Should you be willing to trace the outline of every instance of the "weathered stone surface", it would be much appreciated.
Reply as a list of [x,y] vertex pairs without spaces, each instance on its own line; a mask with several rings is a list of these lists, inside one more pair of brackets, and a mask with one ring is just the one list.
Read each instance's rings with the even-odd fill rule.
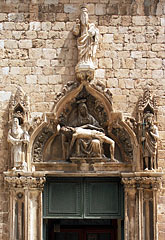
[[[137,101],[142,94],[145,87],[149,85],[151,89],[158,99],[158,118],[157,122],[160,138],[158,145],[158,164],[164,171],[165,167],[164,159],[165,155],[165,128],[164,124],[165,106],[164,90],[165,86],[165,47],[164,43],[165,35],[164,31],[165,21],[164,17],[165,11],[164,0],[156,1],[143,1],[137,0],[133,1],[105,0],[34,0],[30,1],[9,0],[0,2],[0,112],[1,125],[0,132],[0,239],[8,240],[10,231],[8,222],[9,191],[4,185],[4,181],[1,173],[8,168],[9,162],[9,147],[7,143],[8,111],[9,101],[11,94],[15,92],[17,86],[21,85],[22,87],[30,97],[32,116],[51,111],[53,109],[55,94],[61,92],[65,84],[71,81],[75,81],[75,73],[74,69],[77,63],[77,54],[76,39],[72,34],[73,26],[80,12],[79,5],[83,3],[88,3],[89,18],[91,23],[95,23],[99,30],[100,36],[96,58],[96,68],[94,81],[100,88],[100,94],[104,94],[105,88],[113,94],[112,99],[114,113],[118,112],[122,112],[124,116],[128,116],[135,117],[136,113]],[[165,226],[164,225],[165,219],[164,215],[165,203],[165,191],[163,187],[159,193],[157,206],[158,208],[158,235],[159,240],[164,239]],[[115,168],[119,171],[120,167]],[[136,236],[131,238],[136,239]]]

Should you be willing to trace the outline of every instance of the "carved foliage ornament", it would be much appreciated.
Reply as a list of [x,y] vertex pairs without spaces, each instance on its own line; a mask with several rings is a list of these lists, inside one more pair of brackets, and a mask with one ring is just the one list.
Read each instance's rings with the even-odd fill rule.
[[44,177],[37,177],[27,176],[29,177],[21,176],[19,177],[15,176],[11,177],[13,176],[6,176],[5,179],[6,182],[8,182],[9,186],[15,188],[26,188],[24,187],[33,188],[43,188],[44,186],[44,182],[45,184],[46,178]]
[[19,118],[20,124],[29,122],[30,116],[30,106],[29,97],[24,92],[21,87],[18,87],[16,93],[14,94],[16,95],[12,94],[9,102],[9,122],[12,121],[13,117]]
[[33,159],[34,162],[38,162],[42,161],[43,153],[44,148],[45,144],[47,141],[53,134],[52,130],[47,127],[44,127],[40,133],[35,140],[33,147],[32,155]]
[[126,130],[121,126],[119,125],[117,125],[112,127],[111,133],[117,138],[120,145],[128,159],[132,161],[133,159],[133,145],[132,145],[130,137]]

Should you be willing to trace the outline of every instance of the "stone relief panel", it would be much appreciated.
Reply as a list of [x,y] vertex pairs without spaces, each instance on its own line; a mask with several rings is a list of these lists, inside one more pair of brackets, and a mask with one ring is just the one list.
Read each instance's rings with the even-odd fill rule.
[[[115,144],[113,140],[108,136],[107,131],[107,127],[108,121],[107,114],[102,103],[88,92],[85,87],[84,87],[74,99],[67,104],[63,111],[60,115],[57,133],[54,138],[52,138],[47,146],[46,153],[45,157],[46,161],[53,161],[61,159],[65,161],[67,160],[72,161],[76,160],[79,158],[88,159],[97,158],[100,162],[102,158],[110,160],[115,162],[114,155],[114,148]],[[109,149],[105,151],[104,145],[109,146]],[[59,150],[62,150],[60,154]]]

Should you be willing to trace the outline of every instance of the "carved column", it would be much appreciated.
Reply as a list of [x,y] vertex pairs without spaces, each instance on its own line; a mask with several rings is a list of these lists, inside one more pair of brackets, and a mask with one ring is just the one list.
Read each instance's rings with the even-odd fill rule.
[[136,219],[135,220],[136,214],[136,193],[135,182],[134,178],[130,178],[130,177],[128,178],[122,178],[122,182],[124,183],[125,197],[124,195],[125,213],[125,217],[124,222],[125,220],[124,235],[125,236],[124,239],[127,240],[132,240],[136,239],[135,235],[136,235],[135,227],[135,223]]
[[162,173],[156,172],[136,172],[134,173],[122,173],[122,182],[124,183],[125,191],[125,240],[130,240],[134,239],[141,240],[158,240],[157,221],[157,204],[158,206],[157,198],[158,190],[160,189],[162,178]]
[[142,176],[135,177],[138,191],[139,211],[139,240],[158,240],[157,221],[157,204],[158,206],[157,197],[158,191],[160,188],[162,179],[161,177],[161,173],[157,173],[151,172],[148,176],[144,173],[139,174]]
[[10,191],[10,207],[9,211],[10,215],[10,240],[31,240],[31,239],[35,240],[42,239],[42,192],[45,180],[46,177],[37,175],[33,176],[28,173],[14,173],[9,172],[5,173],[5,181],[8,182]]

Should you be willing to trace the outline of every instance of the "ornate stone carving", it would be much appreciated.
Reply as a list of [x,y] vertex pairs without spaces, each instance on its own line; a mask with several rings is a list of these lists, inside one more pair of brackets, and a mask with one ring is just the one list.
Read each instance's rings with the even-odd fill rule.
[[37,137],[34,142],[33,146],[32,157],[33,158],[33,162],[38,162],[43,161],[43,152],[45,144],[47,141],[53,134],[52,129],[51,131],[48,127],[44,127],[41,132]]
[[112,106],[112,94],[109,89],[110,88],[106,88],[102,82],[98,81],[96,82],[98,83],[91,83],[91,86],[95,89],[103,94],[107,99],[110,103]]
[[41,177],[25,176],[5,176],[5,181],[8,182],[9,186],[13,188],[26,188],[24,187],[33,188],[43,188],[44,186],[44,182],[45,184],[46,179],[45,177]]
[[16,93],[11,95],[11,97],[9,103],[9,122],[12,121],[13,117],[15,117],[19,119],[20,124],[24,124],[24,125],[28,123],[30,118],[30,104],[29,97],[24,92],[20,86],[17,89]]
[[[136,174],[136,173],[134,174],[129,174],[133,176],[124,177],[123,176],[122,181],[125,186],[129,188],[134,187],[138,189],[153,189],[151,190],[155,189],[159,189],[163,180],[161,174],[154,176],[151,172],[151,176],[144,175],[144,173],[140,173]],[[124,173],[123,175],[125,175]]]
[[77,19],[76,22],[75,26],[73,28],[73,34],[78,37],[77,41],[78,55],[78,63],[76,66],[75,70],[77,75],[77,79],[80,81],[87,80],[89,81],[93,79],[94,75],[94,68],[95,70],[94,62],[98,43],[99,37],[99,31],[93,23],[88,23],[88,11],[86,5],[83,4],[81,7],[81,12],[80,19]]
[[[98,122],[101,127],[105,128],[107,124],[108,119],[107,118],[107,114],[102,103],[93,96],[87,91],[85,87],[84,87],[76,97],[69,102],[61,114],[59,118],[59,122],[63,125],[76,126],[76,121],[80,121],[79,119],[80,117],[78,113],[79,106],[83,104],[83,101],[87,107],[88,115],[93,116],[93,120],[94,119]],[[78,125],[80,126],[81,125],[77,122]]]
[[114,125],[113,124],[111,132],[118,140],[118,142],[121,147],[121,150],[122,148],[124,152],[127,157],[126,159],[127,161],[131,160],[132,162],[133,158],[133,145],[132,145],[130,137],[126,130],[121,126],[118,123],[116,126]]
[[153,114],[151,113],[145,113],[144,116],[144,121],[142,137],[142,146],[143,150],[142,154],[144,159],[145,166],[145,170],[152,169],[156,169],[157,167],[157,143],[159,136],[158,130],[157,126],[153,124]]
[[69,82],[65,85],[64,86],[61,92],[57,94],[56,94],[54,103],[56,104],[61,98],[73,90],[77,88],[79,84],[75,82],[69,81],[71,82]]
[[28,142],[29,144],[30,138],[30,137],[27,131],[23,130],[21,126],[19,124],[19,119],[15,117],[13,120],[12,125],[12,126],[9,130],[8,135],[8,139],[7,139],[11,144],[11,159],[14,169],[19,169],[26,170],[27,168],[27,164],[25,160],[26,150]]
[[146,88],[144,92],[144,96],[139,99],[138,108],[138,132],[139,142],[141,145],[141,168],[147,170],[152,170],[157,169],[157,143],[159,136],[158,129],[154,122],[158,121],[157,120],[157,111],[158,111],[156,103],[156,97],[151,95],[151,92],[149,88]]
[[24,92],[21,87],[18,87],[16,93],[11,95],[10,101],[9,104],[9,128],[7,141],[11,144],[11,166],[15,169],[23,170],[27,170],[26,156],[27,150],[27,145],[30,141],[30,137],[28,133],[30,117],[30,108],[29,97]]
[[103,143],[107,143],[110,145],[111,161],[115,161],[114,156],[114,149],[115,145],[114,141],[105,135],[101,128],[94,127],[94,125],[88,124],[73,128],[71,127],[63,127],[61,128],[61,132],[65,135],[71,135],[71,140],[69,150],[69,155],[71,154],[73,146],[76,142],[76,149],[75,153],[76,157],[80,157],[84,155],[85,153],[85,157],[89,158],[90,157],[100,157],[101,159],[103,152],[103,146],[102,148]]

